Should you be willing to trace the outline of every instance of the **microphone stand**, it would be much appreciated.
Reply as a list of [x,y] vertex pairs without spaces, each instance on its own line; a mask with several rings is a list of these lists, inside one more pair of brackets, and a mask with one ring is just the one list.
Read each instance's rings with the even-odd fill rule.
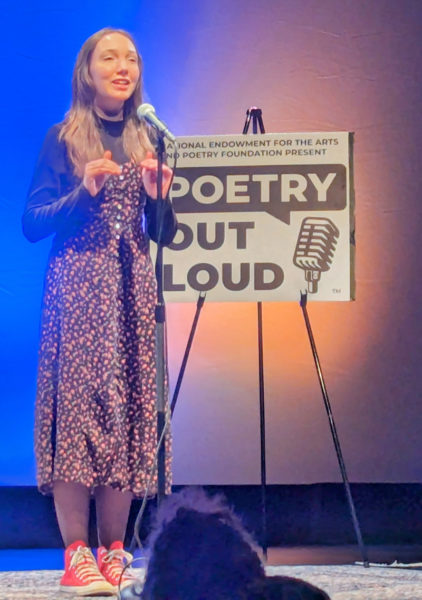
[[[163,249],[162,240],[164,207],[165,201],[162,195],[162,168],[164,161],[165,151],[164,134],[157,130],[157,137],[156,150],[158,166],[157,171],[157,210],[156,229],[157,249],[155,269],[157,284],[157,301],[155,310],[156,332],[156,374],[157,396],[157,442],[160,441],[166,422],[167,401],[168,397],[166,382],[166,315],[164,295],[163,258]],[[197,326],[201,310],[205,300],[205,294],[200,293],[198,298],[197,307],[188,341],[171,404],[170,415],[173,416],[183,378]],[[165,497],[165,486],[166,482],[165,463],[166,458],[165,439],[158,449],[157,464],[157,504],[159,505]]]
[[[155,269],[157,284],[157,299],[155,311],[156,331],[156,374],[157,396],[157,441],[160,442],[166,422],[167,403],[166,368],[166,316],[164,296],[163,292],[164,286],[163,253],[162,237],[165,202],[162,197],[162,166],[164,162],[165,148],[163,133],[157,132],[156,152],[157,156],[157,208],[156,229],[157,249]],[[170,413],[171,417],[174,412],[197,326],[201,310],[205,300],[205,293],[200,293],[198,299],[196,310],[185,352],[171,403]],[[157,462],[153,469],[157,468],[157,505],[165,498],[165,444],[161,443],[157,452]],[[136,542],[141,549],[142,545],[139,538],[140,523],[146,506],[146,496],[137,516],[134,526],[134,531],[130,546],[130,552],[134,553]],[[138,582],[135,587],[130,586],[121,594],[121,598],[129,599],[138,598],[140,591],[134,591],[140,587]]]
[[[162,184],[163,166],[165,151],[164,137],[161,132],[157,131],[156,151],[158,164],[157,175],[157,212],[156,227],[157,249],[155,269],[157,284],[157,301],[155,309],[156,359],[157,412],[157,443],[160,439],[166,422],[166,354],[165,331],[166,315],[163,288],[163,247],[162,242],[164,207],[164,201],[162,193]],[[157,461],[157,503],[161,503],[165,496],[165,463],[166,458],[165,447],[165,442],[163,442],[159,449]]]

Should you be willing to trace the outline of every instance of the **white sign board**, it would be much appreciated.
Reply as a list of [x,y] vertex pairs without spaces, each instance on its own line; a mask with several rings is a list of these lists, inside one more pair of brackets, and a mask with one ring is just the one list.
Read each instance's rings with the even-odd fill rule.
[[[351,200],[351,150],[352,134],[345,132],[329,132],[187,137],[178,138],[178,161],[171,194],[180,225],[174,243],[164,251],[164,288],[166,301],[196,301],[201,290],[207,293],[207,301],[299,301],[301,291],[308,290],[308,300],[345,301],[353,299],[353,276],[351,240],[353,236],[353,208]],[[170,166],[174,159],[174,147],[167,145],[167,154]]]

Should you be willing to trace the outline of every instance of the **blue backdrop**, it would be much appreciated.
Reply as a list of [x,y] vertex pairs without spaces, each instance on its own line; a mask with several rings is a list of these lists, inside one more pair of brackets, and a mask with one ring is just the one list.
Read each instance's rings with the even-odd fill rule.
[[[31,245],[21,234],[20,218],[37,154],[48,127],[61,120],[69,106],[71,73],[76,55],[85,38],[105,26],[123,27],[133,33],[143,56],[146,98],[177,135],[240,133],[248,106],[261,107],[267,132],[355,131],[354,157],[357,235],[356,270],[357,300],[352,303],[311,303],[312,322],[352,482],[420,482],[422,477],[421,447],[422,413],[420,406],[422,337],[419,332],[422,314],[420,269],[422,120],[420,114],[422,96],[421,39],[422,3],[416,0],[384,0],[380,2],[317,0],[139,0],[0,0],[1,29],[0,190],[0,380],[0,485],[35,484],[32,439],[39,318],[43,276],[50,240]],[[174,420],[174,483],[242,484],[259,482],[259,440],[258,387],[255,304],[205,304]],[[267,471],[269,483],[308,483],[339,480],[339,472],[300,311],[297,303],[266,303],[263,310],[267,431]],[[170,364],[170,382],[175,382],[194,310],[193,305],[168,305]]]
[[[32,448],[32,431],[40,305],[44,267],[51,239],[32,245],[22,237],[20,220],[27,190],[39,149],[48,127],[62,119],[69,106],[71,75],[76,54],[86,38],[104,26],[125,28],[134,34],[145,61],[145,86],[148,98],[163,110],[169,97],[167,80],[159,74],[166,53],[171,50],[171,62],[181,64],[187,52],[187,46],[178,43],[173,34],[181,13],[167,6],[165,19],[162,4],[148,3],[148,10],[144,9],[146,4],[137,0],[126,0],[118,2],[31,2],[4,2],[1,7],[5,25],[1,37],[1,52],[3,60],[3,91],[0,114],[2,135],[1,154],[2,184],[0,194],[0,212],[3,229],[1,237],[0,307],[1,329],[0,360],[1,417],[0,426],[0,485],[34,484],[34,468]],[[158,32],[167,38],[167,47],[161,48]]]

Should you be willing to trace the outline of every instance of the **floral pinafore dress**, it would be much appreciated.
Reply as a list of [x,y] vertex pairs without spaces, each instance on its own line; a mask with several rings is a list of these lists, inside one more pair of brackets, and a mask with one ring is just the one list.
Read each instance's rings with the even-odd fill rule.
[[[143,494],[152,468],[157,441],[156,414],[155,320],[156,282],[142,223],[145,200],[139,167],[129,162],[123,165],[121,176],[110,176],[105,185],[101,201],[91,220],[50,255],[45,282],[42,317],[36,408],[35,444],[38,486],[43,493],[51,493],[54,481],[78,482],[92,489],[102,484],[139,496]],[[166,443],[166,489],[170,492],[170,438]],[[156,492],[156,482],[149,492]]]

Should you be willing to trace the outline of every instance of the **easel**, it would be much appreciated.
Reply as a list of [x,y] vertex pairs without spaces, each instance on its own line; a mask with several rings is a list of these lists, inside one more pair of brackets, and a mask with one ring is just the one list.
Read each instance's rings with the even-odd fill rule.
[[[301,293],[300,303],[311,347],[327,415],[346,494],[347,501],[363,563],[365,567],[369,567],[369,562],[354,504],[340,443],[325,383],[307,310],[307,292]],[[266,535],[266,496],[265,437],[265,417],[264,388],[262,322],[262,303],[258,301],[258,337],[259,359],[259,382],[261,437],[261,473],[262,523],[263,547],[265,555],[267,550]],[[252,119],[252,134],[265,133],[262,116],[262,110],[256,107],[252,107],[246,111],[246,118],[242,134],[247,134]]]

